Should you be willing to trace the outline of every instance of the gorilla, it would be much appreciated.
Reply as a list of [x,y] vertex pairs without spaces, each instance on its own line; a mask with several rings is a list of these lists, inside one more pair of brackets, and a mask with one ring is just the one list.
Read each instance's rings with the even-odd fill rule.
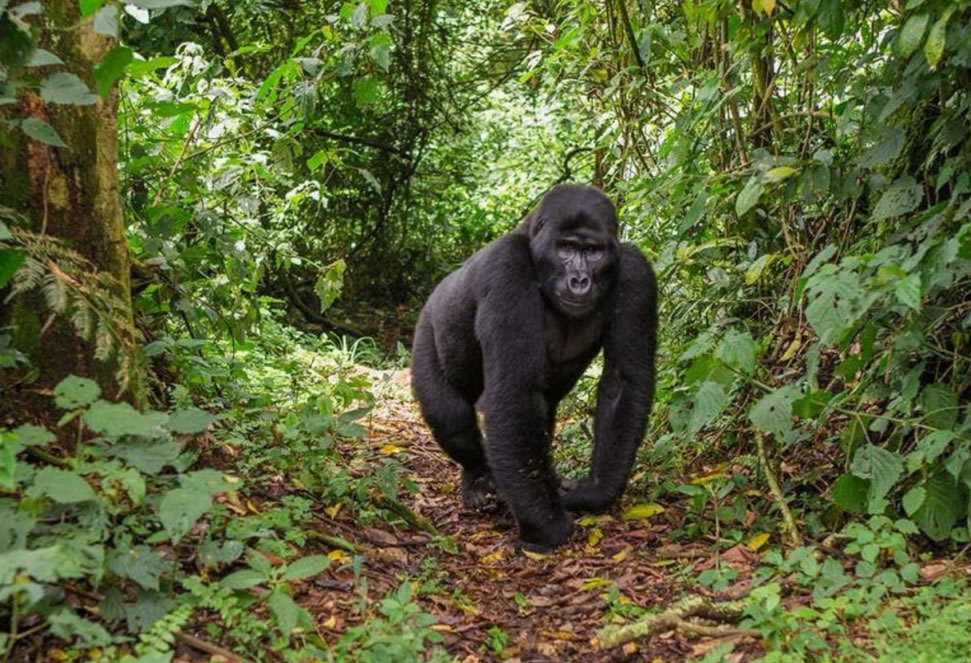
[[[637,450],[643,438],[654,395],[657,303],[657,283],[650,263],[635,246],[617,241],[618,221],[613,204],[599,189],[582,185],[558,185],[550,191],[516,229],[488,244],[438,284],[421,311],[413,342],[412,387],[423,416],[439,446],[462,467],[461,494],[467,506],[482,507],[489,492],[495,489],[514,515],[522,548],[545,553],[568,540],[572,530],[571,512],[601,511],[613,504],[624,491]],[[602,348],[604,352],[603,372],[597,388],[592,465],[589,476],[561,490],[560,482],[551,465],[550,452],[557,406]],[[485,438],[477,423],[476,407],[484,414]]]

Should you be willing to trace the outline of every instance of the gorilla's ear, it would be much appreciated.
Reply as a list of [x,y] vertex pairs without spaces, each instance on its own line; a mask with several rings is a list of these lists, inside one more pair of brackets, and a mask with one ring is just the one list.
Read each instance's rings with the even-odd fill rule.
[[538,210],[533,210],[524,218],[514,232],[517,234],[524,235],[528,238],[532,239],[544,226],[546,222],[546,218],[540,215]]
[[545,225],[547,221],[546,216],[542,215],[537,211],[531,215],[529,222],[529,233],[531,237],[539,233]]

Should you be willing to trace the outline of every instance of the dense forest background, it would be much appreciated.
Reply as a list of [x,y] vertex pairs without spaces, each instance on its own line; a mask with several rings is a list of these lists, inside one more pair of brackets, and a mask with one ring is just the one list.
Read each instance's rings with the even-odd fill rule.
[[[595,183],[617,202],[624,236],[653,260],[661,288],[659,383],[652,424],[619,521],[662,524],[664,542],[696,543],[715,561],[706,567],[681,554],[675,593],[731,599],[729,639],[696,654],[700,660],[924,660],[964,660],[971,650],[966,555],[971,539],[971,1],[612,0],[295,2],[291,0],[0,0],[0,655],[7,660],[171,660],[186,648],[216,656],[270,660],[391,661],[529,657],[529,646],[497,622],[460,648],[436,596],[467,616],[456,575],[440,572],[465,545],[424,516],[406,439],[374,437],[391,372],[407,365],[411,326],[433,284],[486,242],[515,226],[549,187],[565,180]],[[370,579],[389,593],[368,592],[368,569],[377,566],[360,527],[422,532],[433,560]],[[582,474],[589,451],[594,369],[561,414],[557,462],[566,474]],[[640,623],[663,606],[602,571],[594,627]],[[684,660],[710,624],[681,629],[682,649],[618,648],[615,660]],[[347,595],[338,611],[307,600],[304,584],[324,573]],[[608,522],[590,520],[575,554],[595,555]],[[585,637],[575,650],[534,660],[596,660]],[[615,564],[658,562],[654,549],[635,547]],[[524,620],[540,605],[518,591],[509,609]]]

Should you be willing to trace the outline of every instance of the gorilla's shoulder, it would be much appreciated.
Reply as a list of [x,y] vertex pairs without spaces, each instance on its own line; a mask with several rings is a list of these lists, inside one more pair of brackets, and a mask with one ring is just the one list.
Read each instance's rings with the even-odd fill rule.
[[499,278],[504,274],[517,274],[525,270],[531,272],[533,262],[528,237],[520,234],[506,234],[494,240],[477,252],[469,262],[469,267],[474,271],[487,273],[495,278]]
[[653,275],[653,269],[651,264],[642,251],[635,244],[628,242],[622,242],[619,246],[619,253],[621,270],[642,275],[649,274]]

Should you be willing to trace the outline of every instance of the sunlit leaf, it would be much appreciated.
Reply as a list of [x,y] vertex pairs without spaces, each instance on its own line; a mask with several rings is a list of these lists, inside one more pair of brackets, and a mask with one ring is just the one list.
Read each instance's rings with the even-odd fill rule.
[[622,513],[621,518],[624,520],[636,520],[647,519],[665,512],[665,508],[659,504],[653,503],[643,503],[631,507]]
[[928,14],[924,13],[912,15],[908,18],[903,27],[898,35],[897,46],[898,53],[903,57],[909,57],[917,48],[921,43],[929,18]]

